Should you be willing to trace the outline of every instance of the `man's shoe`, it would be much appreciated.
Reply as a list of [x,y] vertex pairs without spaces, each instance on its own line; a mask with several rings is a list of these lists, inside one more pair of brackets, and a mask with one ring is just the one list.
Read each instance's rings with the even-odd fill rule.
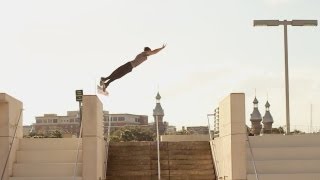
[[100,82],[100,86],[103,86],[106,79],[106,78],[101,77]]

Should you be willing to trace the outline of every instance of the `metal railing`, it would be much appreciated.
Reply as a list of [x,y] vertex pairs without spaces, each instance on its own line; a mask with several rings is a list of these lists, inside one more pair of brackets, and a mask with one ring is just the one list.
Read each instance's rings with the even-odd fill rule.
[[16,135],[19,124],[21,117],[21,115],[23,111],[23,109],[21,109],[18,117],[17,123],[15,125],[15,129],[12,139],[11,143],[9,144],[10,146],[9,150],[5,163],[1,176],[1,180],[3,180],[3,179],[5,172],[8,162],[9,158],[10,157],[13,145]]
[[81,141],[82,143],[82,128],[83,130],[82,125],[82,114],[81,105],[79,102],[79,109],[80,109],[79,113],[80,117],[79,116],[80,120],[80,126],[78,139],[77,152],[76,159],[76,163],[74,168],[73,179],[74,180],[76,179],[78,164],[79,159],[80,143]]
[[248,145],[250,152],[251,161],[253,166],[256,179],[257,180],[259,180],[259,178],[256,167],[254,156],[252,150],[252,149],[249,138],[248,133],[246,133]]
[[[108,165],[109,149],[110,140],[111,126],[111,120],[109,120],[108,127],[108,131],[107,138],[105,143],[105,147],[106,153],[105,152],[106,158],[105,156],[105,161],[104,165],[105,164],[104,172],[105,178],[104,176],[105,180],[107,179],[107,169]],[[106,127],[104,126],[103,126],[104,128]]]
[[[218,137],[220,135],[216,134],[220,131],[216,132],[216,130],[219,128],[216,126],[220,125],[217,123],[217,117],[216,119],[218,108],[216,108],[214,114],[207,114],[208,125],[209,139],[210,146],[212,154],[212,158],[214,166],[214,169],[216,173],[216,177],[219,177],[220,173],[219,167],[218,164],[219,162],[216,156],[216,149],[215,145],[213,141],[214,137]],[[213,134],[213,138],[212,136],[211,125],[209,117],[211,116],[214,116],[214,120],[213,129],[214,127]]]

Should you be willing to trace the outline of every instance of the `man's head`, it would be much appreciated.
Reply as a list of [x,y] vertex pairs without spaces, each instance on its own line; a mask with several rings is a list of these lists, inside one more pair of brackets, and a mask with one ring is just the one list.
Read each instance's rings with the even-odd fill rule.
[[148,47],[146,47],[145,46],[144,51],[150,51],[152,50]]

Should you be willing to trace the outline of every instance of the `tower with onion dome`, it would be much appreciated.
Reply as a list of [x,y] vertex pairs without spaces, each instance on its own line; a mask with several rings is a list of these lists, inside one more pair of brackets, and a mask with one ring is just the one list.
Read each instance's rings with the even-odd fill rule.
[[263,117],[263,122],[262,120],[263,126],[263,133],[266,134],[271,134],[272,132],[272,125],[274,121],[273,122],[273,118],[270,112],[270,105],[268,101],[267,101],[265,105],[266,111],[264,116]]
[[260,134],[262,127],[261,123],[262,119],[261,115],[258,108],[258,101],[256,97],[255,98],[253,102],[254,106],[253,112],[251,114],[251,119],[250,117],[251,125],[251,133],[253,133],[255,135],[260,135]]
[[160,97],[159,91],[156,96],[156,105],[154,109],[153,110],[154,121],[155,123],[154,122],[155,127],[154,127],[156,130],[156,124],[158,121],[159,133],[161,135],[163,135],[165,131],[166,127],[165,129],[165,123],[163,122],[164,112],[164,111],[160,103],[161,95]]

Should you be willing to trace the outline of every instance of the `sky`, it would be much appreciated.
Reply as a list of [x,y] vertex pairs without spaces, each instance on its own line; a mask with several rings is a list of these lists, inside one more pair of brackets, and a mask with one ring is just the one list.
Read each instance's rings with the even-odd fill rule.
[[[221,1],[215,0],[189,1],[183,0],[164,0],[160,1],[146,0],[111,0],[99,1],[63,0],[53,1],[33,0],[0,1],[0,93],[6,93],[23,102],[24,108],[24,124],[29,125],[35,122],[35,117],[50,113],[65,115],[67,111],[79,109],[75,97],[75,90],[83,88],[84,94],[96,94],[96,86],[101,76],[107,76],[119,66],[131,60],[147,46],[152,49],[160,47],[166,42],[167,46],[164,50],[153,56],[122,78],[110,84],[108,97],[98,95],[108,113],[125,113],[149,115],[149,122],[153,121],[152,113],[155,106],[157,91],[162,96],[161,103],[165,113],[164,120],[179,129],[183,126],[207,126],[207,114],[212,113],[222,99],[231,93],[245,93],[246,105],[246,121],[248,125],[253,106],[252,102],[255,96],[259,101],[259,110],[264,116],[266,100],[271,104],[270,110],[274,120],[274,127],[285,126],[285,99],[283,27],[253,27],[253,19],[277,19],[281,20],[304,19],[320,20],[320,2],[316,0],[227,0]],[[320,27],[292,27],[288,26],[290,101],[291,129],[307,129],[312,121],[314,128],[320,128],[320,59]]]

